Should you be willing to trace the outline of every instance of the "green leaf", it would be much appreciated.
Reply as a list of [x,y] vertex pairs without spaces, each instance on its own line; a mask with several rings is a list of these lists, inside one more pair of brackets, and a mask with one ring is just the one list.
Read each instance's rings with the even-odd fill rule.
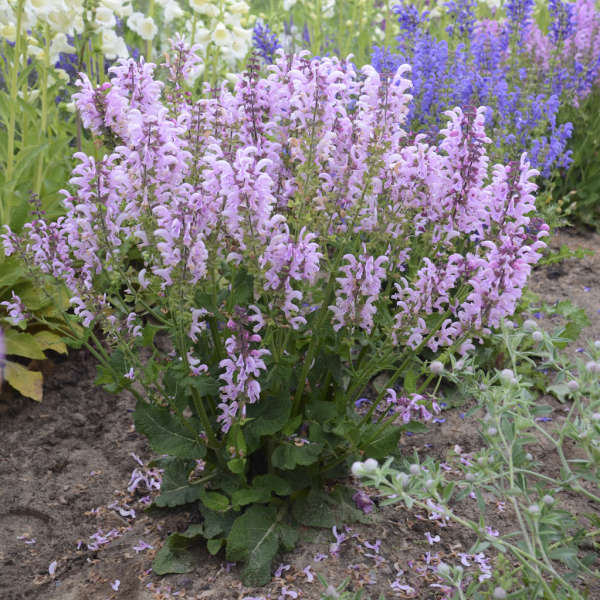
[[34,359],[46,359],[45,355],[41,349],[39,341],[31,334],[24,332],[20,332],[11,327],[4,330],[5,350],[6,355],[12,355]]
[[191,526],[183,533],[175,533],[171,534],[163,546],[157,553],[152,565],[153,572],[159,575],[174,573],[180,574],[189,572],[193,567],[193,556],[189,548],[203,536],[202,530],[202,526],[196,524]]
[[[22,263],[14,257],[5,257],[3,253],[0,256],[0,288],[6,288],[8,292],[11,289],[20,281],[26,278],[26,271]],[[7,298],[12,297],[8,293]]]
[[227,462],[227,466],[232,473],[236,474],[240,474],[244,473],[246,464],[246,459],[236,458],[237,459],[232,459]]
[[404,375],[403,387],[406,394],[412,393],[416,393],[417,373],[417,369],[413,368],[406,371]]
[[242,582],[247,586],[262,586],[271,580],[271,565],[279,547],[278,525],[276,509],[270,506],[253,505],[245,513],[236,519],[227,538],[226,552],[227,560],[232,562],[243,561],[245,565],[242,572]]
[[208,540],[206,544],[208,552],[213,556],[217,554],[223,545],[226,539],[222,538],[216,538]]
[[281,545],[285,551],[289,551],[293,550],[297,542],[299,537],[299,533],[297,528],[285,523],[280,523],[278,527],[278,532],[280,539]]
[[298,465],[306,466],[313,464],[318,461],[323,448],[322,444],[316,443],[311,443],[300,446],[290,443],[283,443],[275,449],[271,457],[272,465],[277,468],[285,470],[292,470]]
[[[11,361],[6,361],[4,365],[3,374],[5,380],[22,395],[36,401],[41,402],[43,397],[43,377],[41,373],[36,371],[31,371],[22,365]],[[0,381],[3,379],[0,376]]]
[[157,332],[161,331],[164,327],[154,325],[147,323],[144,327],[142,331],[142,341],[143,345],[147,347],[151,347],[154,342],[154,338]]
[[237,516],[232,512],[222,513],[213,511],[209,509],[201,503],[199,503],[198,508],[203,517],[203,527],[204,535],[208,540],[222,534],[227,536]]
[[155,499],[154,503],[160,507],[173,507],[193,502],[199,499],[204,489],[204,484],[200,483],[190,484],[188,479],[189,475],[193,468],[194,462],[190,460],[184,460],[175,458],[168,460],[164,466],[160,495]]
[[288,482],[284,479],[273,474],[266,474],[254,478],[251,488],[236,490],[232,495],[232,503],[234,507],[238,507],[251,504],[266,502],[270,501],[273,493],[282,496],[291,494],[292,490]]
[[399,440],[402,430],[398,427],[393,425],[381,431],[376,430],[381,429],[381,425],[370,424],[365,428],[362,438],[370,441],[361,443],[359,447],[368,457],[378,459],[384,458],[390,455],[397,450]]
[[311,489],[307,494],[300,497],[295,501],[292,507],[292,513],[295,519],[302,524],[307,526],[328,528],[333,527],[336,523],[336,519],[329,504],[327,495],[321,490],[315,489]]
[[254,279],[244,267],[238,267],[235,271],[232,288],[230,296],[230,302],[232,306],[239,305],[244,306],[253,302],[254,296]]
[[560,402],[564,402],[567,397],[572,393],[571,391],[565,383],[560,383],[552,385],[546,387],[547,391],[553,394]]
[[65,344],[62,340],[61,336],[53,332],[46,330],[42,330],[33,334],[41,349],[44,350],[51,350],[58,353],[65,354],[68,352]]
[[280,431],[287,424],[291,411],[292,403],[288,390],[277,396],[268,395],[258,403],[252,404],[247,406],[247,416],[249,420],[243,427],[245,437],[249,452],[253,452],[260,444],[260,436],[271,435]]
[[306,408],[306,412],[308,417],[322,424],[334,420],[339,417],[338,411],[334,402],[321,401],[316,399],[310,401]]
[[313,488],[303,495],[298,497],[292,506],[292,514],[297,521],[306,526],[330,528],[337,523],[342,522],[346,523],[351,522],[373,523],[373,516],[367,515],[357,509],[352,499],[355,489],[339,485],[335,489],[327,492],[321,489]]
[[230,507],[230,503],[229,498],[217,492],[209,491],[202,489],[199,494],[200,501],[209,509],[216,512],[226,512]]
[[206,448],[196,435],[182,425],[174,415],[167,408],[155,406],[139,399],[133,416],[136,430],[146,435],[151,447],[155,452],[181,458],[191,458],[195,459],[204,457],[206,453]]

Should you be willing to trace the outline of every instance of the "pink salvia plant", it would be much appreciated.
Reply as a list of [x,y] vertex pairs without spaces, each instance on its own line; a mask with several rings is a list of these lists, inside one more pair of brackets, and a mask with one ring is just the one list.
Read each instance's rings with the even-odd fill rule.
[[[166,485],[189,476],[195,460],[206,461],[207,479],[227,464],[227,477],[240,477],[240,490],[247,490],[255,477],[315,467],[315,478],[354,452],[376,452],[370,441],[394,421],[429,420],[440,409],[417,389],[404,392],[393,384],[422,362],[418,355],[427,348],[437,354],[465,353],[514,310],[549,229],[538,220],[532,227],[534,176],[525,155],[518,164],[489,166],[483,109],[453,109],[437,142],[409,135],[402,129],[410,98],[406,65],[390,76],[334,58],[311,59],[305,54],[281,56],[261,75],[254,60],[233,88],[206,89],[201,99],[194,100],[182,81],[196,61],[179,39],[166,65],[167,82],[159,83],[154,64],[125,60],[110,69],[110,80],[96,89],[83,77],[75,101],[85,127],[103,143],[106,154],[97,160],[80,152],[65,198],[66,215],[50,225],[38,219],[27,225],[21,239],[9,230],[3,235],[5,253],[19,253],[44,274],[65,282],[76,318],[85,326],[104,367],[101,378],[138,395],[137,424],[160,454],[170,453],[184,461],[165,463]],[[362,418],[353,412],[353,405],[376,374],[394,372],[379,398]],[[150,437],[156,423],[176,433],[171,444],[167,436]],[[262,487],[255,497],[265,502],[273,490]],[[7,308],[20,318],[17,298]],[[121,352],[107,360],[113,345]],[[168,472],[190,466],[190,473]]]

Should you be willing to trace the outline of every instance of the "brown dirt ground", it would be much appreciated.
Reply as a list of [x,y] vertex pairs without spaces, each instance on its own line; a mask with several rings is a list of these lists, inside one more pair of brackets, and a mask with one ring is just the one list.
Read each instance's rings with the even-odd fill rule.
[[[429,570],[419,577],[409,567],[423,567],[427,551],[437,552],[444,561],[458,565],[457,552],[467,552],[472,538],[457,527],[439,528],[398,505],[379,510],[371,523],[352,525],[352,533],[358,536],[343,543],[339,556],[314,562],[317,553],[327,554],[334,535],[328,530],[303,530],[298,548],[280,559],[291,567],[263,589],[244,589],[240,583],[238,570],[199,548],[197,565],[191,573],[160,578],[149,572],[154,550],[136,552],[133,548],[141,539],[157,548],[170,531],[183,530],[194,516],[184,511],[155,517],[142,513],[142,507],[126,490],[131,472],[137,465],[130,453],[147,460],[152,456],[143,438],[134,431],[130,414],[134,403],[126,393],[115,397],[93,386],[95,369],[92,357],[81,351],[45,364],[44,400],[40,405],[5,393],[0,400],[0,599],[5,600],[37,599],[52,600],[102,600],[109,599],[146,600],[171,598],[237,600],[251,595],[285,599],[284,591],[294,591],[307,600],[317,600],[323,588],[316,578],[310,584],[301,570],[309,564],[335,586],[350,576],[350,590],[365,586],[365,597],[407,598],[389,587],[400,568],[407,572],[398,581],[414,586],[417,598],[434,599],[442,595],[429,585],[436,581]],[[586,310],[592,322],[577,344],[600,336],[600,234],[559,232],[552,244],[595,249],[596,255],[536,270],[530,287],[548,303],[568,298]],[[465,407],[445,412],[446,423],[433,425],[429,433],[402,438],[401,448],[408,457],[415,451],[444,459],[456,443],[469,453],[481,446],[475,418],[460,418]],[[96,552],[77,545],[98,530],[116,530],[120,535]],[[511,515],[489,505],[489,522],[504,533],[512,528]],[[121,517],[109,504],[127,501],[137,509],[137,518]],[[370,556],[363,542],[372,544],[381,539],[378,561]],[[540,468],[554,469],[547,456],[539,449]],[[426,530],[442,538],[433,548],[425,539]],[[565,499],[570,508],[583,512],[591,508]],[[600,586],[592,583],[590,598],[600,598]],[[115,579],[121,580],[118,592],[110,588]],[[56,571],[50,576],[48,566],[56,560]]]

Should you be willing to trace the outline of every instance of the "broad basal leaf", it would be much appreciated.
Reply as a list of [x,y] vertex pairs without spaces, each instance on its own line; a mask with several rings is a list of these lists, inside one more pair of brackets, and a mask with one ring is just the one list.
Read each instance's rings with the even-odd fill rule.
[[164,469],[160,495],[156,498],[154,503],[159,507],[163,507],[167,506],[172,507],[189,503],[198,500],[204,490],[204,483],[189,484],[188,477],[193,467],[193,462],[188,460],[179,459],[169,460],[168,464]]
[[150,446],[155,452],[181,458],[201,458],[205,456],[206,448],[199,440],[197,435],[182,425],[176,417],[172,415],[168,408],[155,406],[138,400],[134,414],[134,422],[137,430],[147,436]]
[[260,586],[266,584],[271,578],[271,569],[272,561],[279,547],[279,538],[277,530],[278,522],[276,508],[256,505],[251,507],[242,515],[236,519],[227,538],[226,555],[228,561],[243,561],[245,565],[242,572],[242,582],[248,586]]
[[163,575],[171,573],[188,573],[193,567],[193,556],[190,550],[191,545],[203,537],[202,529],[202,525],[195,524],[190,526],[184,533],[177,533],[171,534],[163,546],[157,553],[152,565],[153,572],[159,575]]
[[311,443],[301,446],[297,446],[292,443],[284,443],[276,448],[273,453],[271,458],[273,466],[280,469],[288,470],[292,470],[298,465],[306,466],[317,462],[322,450],[322,445],[318,443]]

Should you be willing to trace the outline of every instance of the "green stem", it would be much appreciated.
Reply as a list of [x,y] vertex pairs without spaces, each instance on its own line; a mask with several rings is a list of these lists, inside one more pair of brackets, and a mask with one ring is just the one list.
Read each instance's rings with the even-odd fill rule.
[[[7,159],[5,179],[9,193],[14,189],[14,182],[12,181],[14,164],[15,131],[17,103],[17,92],[18,74],[20,63],[21,37],[21,29],[24,4],[25,0],[18,0],[16,11],[16,33],[14,51],[14,58],[11,75],[10,86],[9,120],[7,130]],[[0,206],[0,225],[8,224],[9,210],[9,203],[5,200]]]
[[[48,73],[50,66],[50,43],[51,43],[49,26],[45,24],[44,31],[45,42],[44,53],[44,66],[42,74],[41,91],[41,123],[38,138],[38,142],[41,146],[43,140],[46,136],[47,132],[48,102],[48,94],[47,89]],[[34,194],[39,195],[41,190],[45,153],[43,151],[38,158],[37,169],[34,187]]]

